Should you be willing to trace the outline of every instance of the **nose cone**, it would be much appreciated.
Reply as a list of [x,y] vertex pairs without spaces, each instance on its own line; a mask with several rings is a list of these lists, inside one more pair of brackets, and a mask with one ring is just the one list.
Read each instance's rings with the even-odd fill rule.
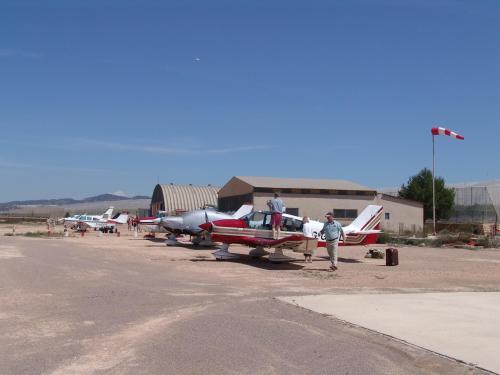
[[204,223],[198,226],[201,228],[201,229],[206,231],[211,232],[212,228],[212,223],[208,222]]

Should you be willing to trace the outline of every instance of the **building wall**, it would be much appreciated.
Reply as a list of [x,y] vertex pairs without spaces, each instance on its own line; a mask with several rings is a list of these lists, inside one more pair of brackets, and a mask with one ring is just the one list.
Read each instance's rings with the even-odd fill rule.
[[233,177],[222,187],[218,193],[218,198],[232,197],[236,196],[245,195],[253,192],[253,186],[250,185],[241,180],[236,177]]
[[[303,196],[282,194],[281,196],[287,208],[299,208],[298,216],[308,216],[313,219],[323,221],[325,213],[337,209],[355,209],[359,213],[370,204],[376,204],[384,207],[384,212],[381,222],[381,229],[392,232],[398,233],[401,231],[422,232],[423,228],[423,206],[419,203],[388,197],[381,195],[369,197],[345,196],[341,196],[334,197],[330,196],[312,195]],[[267,201],[273,197],[273,194],[259,193],[254,193],[254,210],[267,210]],[[344,225],[348,224],[353,220],[349,219],[337,218]]]
[[[324,220],[324,216],[326,212],[336,209],[357,209],[359,214],[368,205],[374,203],[374,196],[348,196],[316,195],[284,194],[280,194],[286,208],[298,208],[298,216],[308,216],[312,219],[317,220]],[[273,194],[265,193],[254,193],[254,210],[267,210],[267,201],[273,198]],[[351,221],[339,220],[345,224]]]
[[401,199],[382,194],[378,194],[376,201],[376,204],[382,205],[384,208],[384,213],[382,217],[381,224],[382,229],[390,232],[403,234],[403,232],[409,231],[413,233],[421,232],[423,229],[424,216],[423,209],[423,205],[420,203]]
[[[297,189],[303,192],[285,191],[290,189],[267,188],[263,187],[255,188],[238,178],[234,177],[220,190],[218,200],[220,208],[226,211],[234,211],[243,203],[254,203],[254,210],[268,210],[267,201],[273,198],[274,191],[278,191],[287,209],[298,209],[298,212],[290,212],[299,216],[308,216],[313,219],[322,221],[326,212],[340,209],[357,210],[358,215],[367,205],[376,204],[384,207],[384,213],[382,217],[381,226],[383,230],[397,233],[406,231],[419,232],[423,230],[423,204],[383,194],[378,194],[374,191],[367,191],[345,190],[342,195],[329,191],[317,190],[317,194],[311,190],[314,186],[307,187],[307,189]],[[349,223],[354,219],[336,218],[345,225]]]

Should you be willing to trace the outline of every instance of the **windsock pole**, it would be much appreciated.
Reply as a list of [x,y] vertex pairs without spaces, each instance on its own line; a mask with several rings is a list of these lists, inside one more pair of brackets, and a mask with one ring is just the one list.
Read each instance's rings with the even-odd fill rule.
[[432,134],[433,153],[432,168],[432,183],[433,203],[433,235],[436,235],[436,207],[435,186],[435,136],[436,135]]
[[463,136],[443,127],[432,127],[431,131],[433,143],[433,168],[432,172],[433,180],[433,234],[436,235],[436,210],[435,177],[435,135],[446,135],[459,140],[464,140]]

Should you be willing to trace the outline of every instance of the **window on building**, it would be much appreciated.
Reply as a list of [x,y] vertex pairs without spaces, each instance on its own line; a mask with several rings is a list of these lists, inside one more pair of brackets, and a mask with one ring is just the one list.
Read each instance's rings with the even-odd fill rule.
[[391,213],[387,212],[385,214],[385,220],[390,220],[390,214]]
[[285,211],[285,213],[296,216],[299,216],[299,208],[289,208],[287,207]]
[[334,216],[335,218],[344,219],[355,219],[358,215],[358,211],[355,209],[335,209],[333,210]]

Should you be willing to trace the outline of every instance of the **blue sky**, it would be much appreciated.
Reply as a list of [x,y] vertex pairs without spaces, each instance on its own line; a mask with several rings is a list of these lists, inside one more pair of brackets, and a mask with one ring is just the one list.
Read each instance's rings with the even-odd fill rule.
[[499,179],[498,156],[500,108],[500,2],[496,0],[405,0],[257,1],[49,0],[41,1],[3,0],[0,6],[0,201],[35,198],[80,197],[121,190],[131,194],[151,194],[156,181],[164,183],[223,184],[235,175],[349,179],[371,187],[399,186],[423,167],[432,167],[430,127],[441,124],[466,136],[463,142],[440,136],[437,140],[437,173],[451,183]]

